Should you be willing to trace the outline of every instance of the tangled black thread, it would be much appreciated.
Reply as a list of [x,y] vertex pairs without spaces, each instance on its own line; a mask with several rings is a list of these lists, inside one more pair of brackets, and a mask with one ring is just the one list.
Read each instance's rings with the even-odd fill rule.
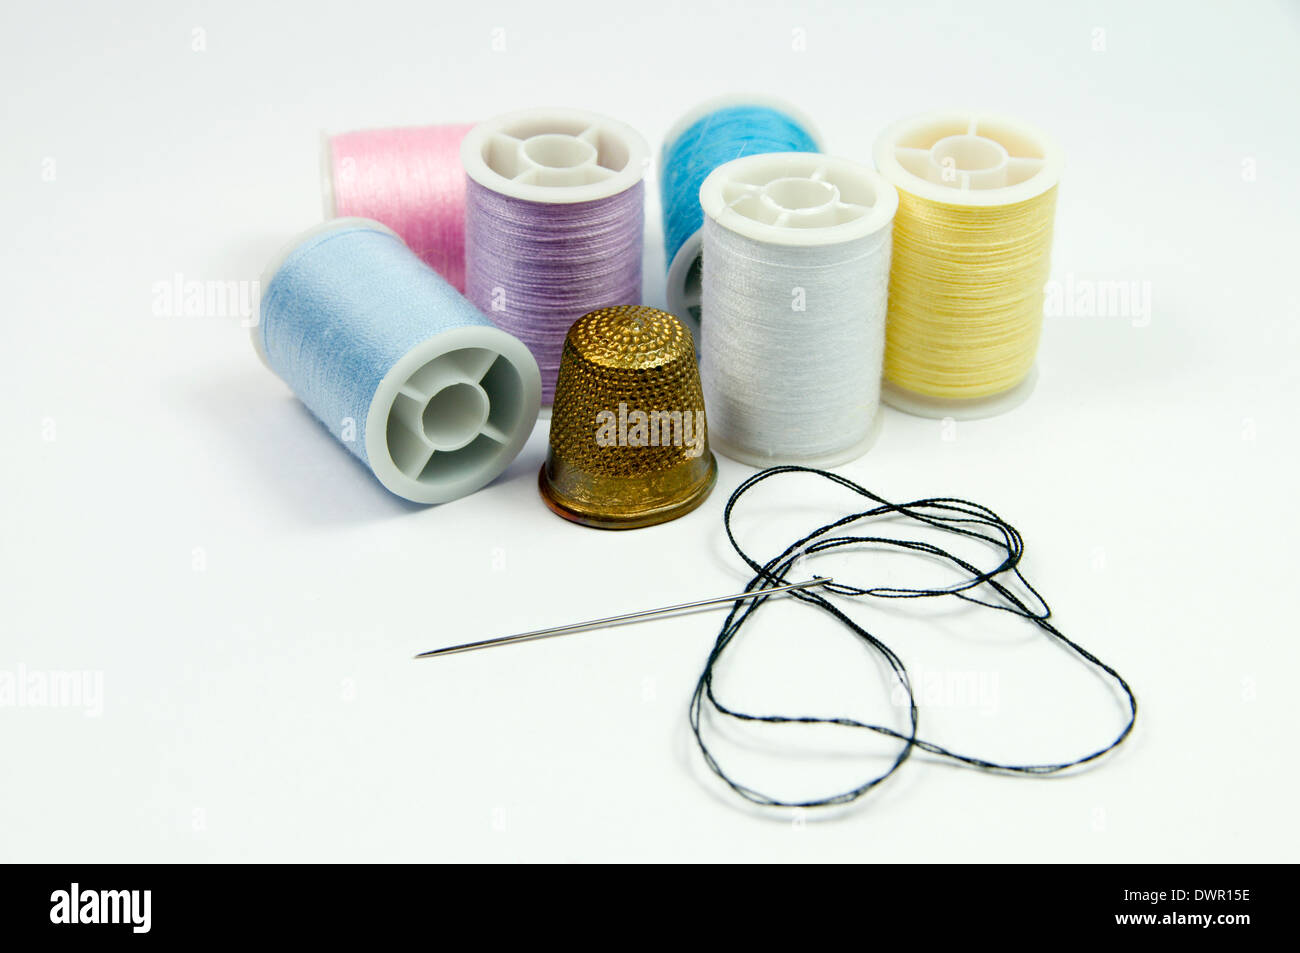
[[[758,715],[728,708],[714,693],[714,669],[743,626],[771,596],[758,596],[735,603],[724,623],[697,684],[690,706],[690,725],[709,769],[741,796],[763,806],[808,807],[839,805],[854,801],[896,772],[915,749],[984,770],[1042,776],[1094,761],[1120,745],[1133,730],[1137,713],[1137,701],[1124,677],[1049,623],[1050,608],[1018,568],[1025,546],[1019,531],[985,506],[956,498],[931,498],[896,505],[843,477],[826,471],[798,466],[779,466],[760,471],[743,482],[730,497],[724,510],[724,524],[730,544],[755,573],[745,591],[788,584],[787,574],[798,559],[846,546],[879,545],[899,548],[940,558],[970,574],[964,581],[944,588],[920,589],[881,587],[866,589],[838,582],[820,588],[844,596],[869,596],[889,599],[952,597],[1016,615],[1030,621],[1114,681],[1128,702],[1128,722],[1113,741],[1088,755],[1066,762],[1043,764],[1005,764],[958,753],[918,737],[918,708],[905,666],[894,651],[840,610],[816,590],[795,590],[789,594],[832,615],[883,657],[908,695],[908,731],[837,717]],[[718,713],[743,722],[790,724],[829,724],[869,730],[904,742],[887,770],[852,789],[832,796],[800,801],[781,800],[744,785],[728,775],[707,746],[700,725],[705,702]],[[782,553],[762,565],[745,552],[735,538],[731,523],[734,509],[744,494],[761,482],[789,472],[817,475],[876,503],[871,508],[848,515],[816,529],[789,545]],[[993,570],[984,570],[945,550],[925,541],[866,535],[829,535],[853,524],[895,515],[985,543],[1005,552],[1005,558]],[[1011,573],[1042,608],[1034,609],[998,577]],[[986,601],[973,594],[982,587],[999,597],[999,602]]]

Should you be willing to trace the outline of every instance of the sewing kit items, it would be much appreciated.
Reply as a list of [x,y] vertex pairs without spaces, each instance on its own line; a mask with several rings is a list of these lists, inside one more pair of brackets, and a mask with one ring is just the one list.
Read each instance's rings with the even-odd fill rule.
[[[723,523],[728,542],[754,574],[742,593],[530,631],[422,652],[414,658],[438,657],[592,630],[727,603],[732,606],[709,653],[689,704],[689,720],[696,743],[708,768],[739,796],[764,807],[807,808],[842,805],[857,800],[894,774],[916,751],[993,773],[1027,776],[1050,775],[1097,761],[1121,745],[1132,733],[1137,717],[1137,700],[1129,684],[1118,672],[1051,624],[1051,608],[1020,570],[1026,547],[1021,532],[986,506],[957,498],[929,498],[896,504],[837,474],[813,468],[783,465],[756,472],[737,486],[724,508]],[[877,635],[856,622],[828,596],[900,600],[954,598],[974,606],[1010,613],[1032,624],[1103,677],[1125,709],[1125,722],[1113,738],[1090,752],[1057,761],[1026,763],[1002,762],[953,750],[919,735],[920,708],[904,660]],[[742,711],[723,700],[719,674],[724,659],[739,650],[743,628],[772,597],[790,596],[828,614],[884,661],[905,702],[905,725],[896,728],[843,716],[756,714]],[[724,719],[748,725],[802,725],[864,730],[895,741],[899,744],[885,768],[851,787],[821,796],[792,798],[766,793],[728,773],[712,743]],[[866,500],[866,507],[809,530],[762,563],[742,547],[733,528],[733,517],[743,498],[762,483],[778,478],[803,476],[825,480]],[[953,582],[935,587],[860,586],[823,576],[791,584],[785,577],[798,563],[840,551],[865,552],[877,562],[893,552],[920,553],[953,571]],[[996,554],[994,563],[982,567],[971,562],[967,545],[957,554],[935,543],[936,534],[947,534],[985,546]],[[884,524],[913,526],[924,533],[918,539],[883,534]],[[790,497],[791,502],[807,499],[806,491]],[[752,734],[746,746],[754,748],[758,742]]]
[[643,179],[648,160],[648,145],[631,127],[598,114],[575,110],[538,109],[513,113],[476,125],[462,143],[462,159],[468,179],[466,230],[467,297],[500,327],[521,339],[535,355],[542,373],[544,405],[552,402],[565,336],[573,322],[590,310],[641,302],[644,207]]
[[[731,606],[693,692],[688,718],[705,765],[736,793],[759,806],[816,807],[853,802],[891,776],[917,751],[994,773],[1049,775],[1095,761],[1122,744],[1134,728],[1138,704],[1125,678],[1050,623],[1050,608],[1020,570],[1025,544],[1018,530],[987,507],[951,496],[895,504],[824,468],[859,457],[876,439],[881,399],[922,416],[976,417],[1003,412],[1025,398],[1033,387],[1062,151],[1034,127],[1004,117],[948,112],[907,120],[887,129],[875,145],[876,170],[822,153],[819,136],[798,109],[760,97],[708,101],[678,120],[660,153],[669,304],[681,317],[640,305],[646,143],[629,126],[594,113],[530,109],[479,124],[365,131],[331,138],[325,148],[326,214],[343,216],[299,236],[266,271],[254,344],[260,357],[386,488],[409,500],[440,503],[472,492],[496,477],[523,448],[543,404],[551,404],[550,442],[537,482],[545,505],[569,521],[609,530],[649,526],[687,514],[708,498],[718,473],[711,447],[762,470],[740,483],[723,510],[726,538],[753,574],[744,592],[430,650],[421,659],[535,640],[716,605]],[[920,735],[918,701],[901,655],[844,611],[842,599],[952,599],[1020,617],[1100,674],[1127,712],[1113,740],[1083,755],[1042,763],[1006,763],[956,751]],[[826,715],[749,714],[724,700],[722,666],[743,644],[744,627],[769,600],[784,596],[826,613],[882,661],[906,700],[897,726]],[[849,787],[813,797],[768,792],[724,767],[720,734],[726,722],[865,730],[897,744],[884,767]],[[755,486],[804,480],[791,504],[804,500],[811,477],[866,501],[765,557],[751,555],[737,540],[732,516]],[[788,581],[796,563],[857,549],[877,561],[919,553],[953,573],[948,585],[925,588],[850,583],[841,575]],[[970,552],[982,546],[995,554],[985,565]],[[961,555],[939,543],[956,536]]]
[[899,189],[899,208],[895,224],[883,398],[897,408],[922,416],[971,418],[1003,413],[1027,398],[1035,382],[1034,364],[1041,328],[1058,182],[1063,164],[1063,151],[1044,133],[1021,121],[990,115],[947,111],[902,121],[882,133],[874,148],[875,162],[882,175]]
[[700,319],[701,233],[704,217],[699,198],[701,185],[719,165],[744,156],[778,152],[822,152],[821,138],[810,120],[795,106],[770,97],[749,95],[720,97],[704,102],[681,117],[667,133],[660,155],[660,188],[667,270],[667,299],[670,310],[698,331]]
[[466,179],[460,156],[461,143],[472,126],[464,124],[360,130],[324,138],[322,153],[322,179],[326,217],[362,217],[376,220],[396,231],[411,250],[463,294],[465,287],[465,207]]
[[813,153],[776,153],[740,158],[716,168],[702,184],[703,230],[701,373],[714,446],[727,456],[758,467],[784,461],[831,467],[858,457],[873,443],[877,431],[889,267],[891,225],[899,201],[895,189],[872,169],[849,160]]
[[551,420],[549,454],[538,478],[542,497],[554,512],[572,521],[603,529],[628,529],[666,522],[693,510],[709,495],[716,477],[716,462],[709,448],[709,436],[693,339],[688,329],[673,315],[645,306],[621,306],[593,311],[574,323],[566,336]]
[[475,491],[495,478],[518,454],[536,422],[541,387],[537,365],[524,345],[494,325],[401,242],[397,234],[377,222],[356,218],[332,220],[299,236],[270,266],[263,276],[260,321],[251,331],[257,353],[344,446],[364,462],[386,488],[402,498],[423,503],[447,502]]

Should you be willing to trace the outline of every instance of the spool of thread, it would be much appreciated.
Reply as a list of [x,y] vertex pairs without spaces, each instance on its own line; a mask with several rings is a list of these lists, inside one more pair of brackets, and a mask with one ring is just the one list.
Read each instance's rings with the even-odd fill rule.
[[1063,151],[1044,133],[1021,121],[991,115],[950,112],[923,116],[894,124],[877,141],[874,152],[877,169],[900,190],[900,205],[895,225],[883,399],[906,412],[932,417],[976,418],[1001,413],[1021,403],[1032,392],[1050,257],[1056,190],[1063,164]]
[[641,303],[644,196],[643,180],[649,149],[640,135],[621,122],[580,110],[534,109],[509,114],[474,126],[463,142],[462,158],[468,179],[466,230],[467,297],[499,326],[527,344],[541,368],[544,405],[552,402],[565,337],[571,324],[590,310]]
[[471,125],[440,125],[355,131],[325,138],[322,153],[322,175],[325,217],[362,217],[376,220],[393,229],[414,252],[458,290],[464,292],[465,175],[460,158],[460,146]]
[[777,153],[741,158],[720,166],[705,180],[700,193],[704,212],[702,289],[701,374],[713,446],[730,457],[755,466],[786,462],[829,467],[856,458],[869,448],[877,432],[892,222],[899,201],[895,189],[869,168],[846,159],[809,153]]
[[684,114],[669,131],[660,154],[660,187],[667,269],[667,298],[669,309],[698,333],[700,325],[701,230],[704,217],[699,198],[700,188],[709,174],[723,163],[749,155],[779,152],[823,152],[822,140],[811,121],[797,107],[774,98],[752,95],[714,97]]
[[435,504],[459,498],[489,483],[514,459],[532,431],[539,405],[540,379],[534,359],[520,342],[494,326],[462,296],[411,252],[391,229],[367,219],[336,219],[299,235],[263,273],[260,321],[251,331],[257,353],[341,443],[366,464],[385,487],[407,500]]

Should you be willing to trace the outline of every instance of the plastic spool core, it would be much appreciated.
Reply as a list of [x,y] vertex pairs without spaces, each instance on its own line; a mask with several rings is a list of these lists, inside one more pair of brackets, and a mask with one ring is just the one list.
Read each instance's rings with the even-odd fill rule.
[[454,450],[466,445],[480,432],[489,415],[491,401],[477,382],[463,381],[446,386],[428,398],[421,416],[421,423],[427,442],[438,450]]
[[[381,484],[400,497],[420,503],[439,503],[457,499],[489,483],[519,454],[530,434],[540,405],[541,383],[537,364],[524,344],[509,334],[488,324],[452,328],[413,346],[382,378],[372,398],[366,418],[366,459]],[[366,228],[400,239],[392,230],[373,220],[351,217],[330,220],[304,232],[283,249],[261,277],[263,296],[287,258],[304,243],[330,232]],[[259,321],[250,331],[255,349],[268,368]]]
[[971,186],[982,188],[1006,186],[1008,157],[1007,149],[997,142],[979,135],[964,134],[946,137],[938,141],[930,150],[931,163],[943,170],[941,177],[955,178],[958,173],[965,173]]
[[[973,207],[1013,205],[1040,196],[1058,183],[1064,163],[1063,151],[1053,139],[1029,123],[989,113],[941,112],[901,121],[886,129],[874,146],[874,160],[881,173],[899,189],[933,202]],[[881,396],[892,406],[915,415],[934,418],[975,419],[1002,414],[1024,402],[1032,392],[1039,376],[1035,365],[1020,383],[1002,393],[974,399],[942,398],[911,392],[884,380]]]
[[595,148],[587,141],[563,135],[543,134],[526,139],[523,144],[523,151],[526,158],[539,166],[557,169],[568,169],[596,163],[597,155]]
[[[668,311],[684,321],[697,337],[700,330],[701,300],[701,259],[702,239],[698,231],[688,237],[674,256],[668,267],[666,292]],[[752,107],[765,108],[781,113],[801,127],[813,140],[819,151],[824,149],[824,141],[812,120],[800,108],[773,97],[742,95],[727,95],[707,100],[688,111],[676,121],[665,136],[663,154],[667,155],[672,146],[688,128],[709,114],[733,107]]]
[[[817,153],[770,153],[743,157],[716,168],[701,186],[701,203],[706,216],[728,230],[761,243],[794,247],[811,247],[838,244],[863,238],[891,225],[899,204],[896,189],[871,169],[850,160]],[[856,459],[872,447],[882,426],[879,407],[864,436],[842,451],[797,460],[803,465],[829,468]],[[708,440],[720,451],[735,460],[758,467],[795,462],[789,455],[767,455],[735,446],[711,429]]]
[[829,208],[839,201],[839,192],[837,186],[818,180],[787,177],[768,183],[763,190],[764,197],[782,211],[810,212]]
[[462,144],[461,154],[467,175],[481,186],[508,197],[548,204],[565,204],[600,200],[624,192],[643,179],[649,160],[649,146],[637,132],[625,124],[589,111],[560,109],[534,109],[511,113],[480,123],[469,132]]

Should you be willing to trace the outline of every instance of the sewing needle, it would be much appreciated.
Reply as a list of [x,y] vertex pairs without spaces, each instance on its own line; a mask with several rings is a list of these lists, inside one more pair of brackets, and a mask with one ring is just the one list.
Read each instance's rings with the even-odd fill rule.
[[830,584],[833,580],[829,577],[816,577],[804,582],[758,589],[731,595],[712,598],[671,606],[628,613],[621,615],[537,630],[506,636],[436,649],[418,654],[414,658],[425,658],[441,656],[567,634],[680,611],[717,604],[734,602],[758,596],[771,595]]

